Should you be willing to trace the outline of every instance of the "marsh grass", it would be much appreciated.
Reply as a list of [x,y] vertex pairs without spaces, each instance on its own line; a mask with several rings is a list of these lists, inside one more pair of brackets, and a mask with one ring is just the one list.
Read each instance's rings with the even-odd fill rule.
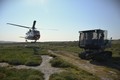
[[[36,52],[34,55],[34,50],[31,48],[26,48],[17,44],[11,45],[4,45],[0,46],[0,62],[7,62],[11,64],[17,65],[21,64],[30,65],[36,65],[40,64],[42,60],[40,55],[50,55],[54,57],[52,61],[51,59],[51,65],[55,67],[63,68],[66,70],[63,72],[53,74],[50,76],[50,80],[100,80],[99,78],[94,75],[83,70],[79,69],[75,66],[72,65],[67,62],[66,62],[58,57],[57,57],[54,55],[52,55],[47,52],[48,50],[59,51],[66,51],[72,53],[77,54],[84,50],[78,47],[78,42],[47,42],[45,43],[36,43],[38,44],[40,48],[39,47],[37,55]],[[29,70],[15,70],[15,71],[11,69],[3,68],[0,67],[0,80],[36,80],[38,79],[43,80],[43,76],[42,78],[39,76],[42,74],[38,73],[39,74],[38,76],[36,72]],[[112,47],[105,50],[109,50],[112,51],[113,55],[112,62],[118,65],[120,65],[120,44],[112,44]],[[76,55],[74,56],[79,56],[77,55]],[[22,43],[21,45],[23,45]],[[22,77],[24,78],[21,78]]]
[[61,68],[66,68],[71,67],[73,66],[69,63],[58,57],[53,58],[50,62],[51,64],[51,66]]
[[96,76],[85,71],[81,70],[77,70],[73,68],[67,68],[66,71],[58,73],[53,74],[51,75],[49,80],[99,80],[101,79]]
[[41,43],[41,46],[42,48],[54,51],[65,51],[78,53],[84,49],[79,48],[78,45],[78,41],[72,41],[74,42],[69,41],[71,42],[51,42]]
[[41,56],[33,56],[29,58],[25,63],[25,65],[30,66],[37,66],[41,64],[42,60]]
[[49,80],[100,80],[100,78],[92,74],[81,69],[76,66],[73,65],[68,62],[65,61],[59,57],[54,57],[56,58],[53,58],[50,62],[53,67],[62,68],[66,69],[62,72],[58,73],[56,73],[51,75]]
[[111,48],[105,49],[111,51],[112,53],[112,57],[111,62],[112,62],[120,66],[120,44],[119,44],[115,43],[117,44],[112,44]]
[[[82,70],[78,69],[76,69],[78,68],[72,65],[69,65],[68,61],[67,63],[63,60],[56,58],[54,58],[51,64],[52,64],[52,66],[56,67],[65,68],[60,65],[65,65],[67,64],[66,68],[65,66],[66,71],[64,72],[54,74],[50,76],[50,80],[100,80],[99,78],[94,75]],[[64,45],[64,44],[61,43],[61,45],[56,44],[52,44],[51,48],[50,46],[51,50],[56,51],[65,51],[69,52],[73,55],[76,56],[75,54],[77,54],[83,51],[83,49],[79,48],[77,44],[76,46],[76,43],[72,44],[74,43],[69,43]],[[120,66],[120,44],[112,44],[111,48],[106,49],[106,50],[111,51],[112,51],[112,58],[109,63],[112,64],[114,64]],[[106,66],[106,70],[108,70],[117,69],[112,66],[103,65]],[[115,73],[116,71],[116,75],[119,75],[119,71],[116,70]],[[118,78],[117,79],[115,77],[112,79],[116,79],[117,80]],[[72,54],[73,51],[74,54]],[[71,44],[73,45],[70,45]]]
[[20,70],[16,69],[12,69],[4,67],[5,68],[1,67],[0,68],[0,80],[44,80],[43,75],[40,71],[33,70],[29,69],[30,70],[24,69],[18,69]]
[[29,48],[27,48],[19,46],[20,47],[15,46],[12,46],[8,47],[0,47],[0,62],[6,62],[13,65],[24,65],[24,64],[28,65],[32,65],[33,63],[33,67],[35,65],[41,65],[39,64],[43,61],[42,60],[40,55],[39,57],[34,55],[34,53],[33,49]]

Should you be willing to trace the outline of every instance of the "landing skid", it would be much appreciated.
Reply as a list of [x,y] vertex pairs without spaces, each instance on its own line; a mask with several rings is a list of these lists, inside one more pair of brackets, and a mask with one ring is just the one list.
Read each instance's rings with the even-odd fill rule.
[[36,43],[36,39],[35,41],[32,42],[31,40],[31,43]]
[[24,41],[29,42],[27,40]]
[[[29,42],[31,43],[36,43],[37,40],[33,41]],[[28,42],[28,40],[25,40],[25,42]]]

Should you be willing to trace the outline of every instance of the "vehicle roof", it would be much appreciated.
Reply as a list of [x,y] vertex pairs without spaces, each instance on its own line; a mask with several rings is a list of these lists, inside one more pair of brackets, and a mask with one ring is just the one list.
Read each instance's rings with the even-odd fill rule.
[[84,32],[82,33],[87,32],[91,32],[100,31],[104,31],[106,30],[96,29],[92,29],[94,30],[89,30],[79,31],[79,33]]

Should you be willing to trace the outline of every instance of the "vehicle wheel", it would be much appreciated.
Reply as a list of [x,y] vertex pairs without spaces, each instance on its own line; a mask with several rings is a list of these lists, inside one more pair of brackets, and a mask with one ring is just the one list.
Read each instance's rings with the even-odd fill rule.
[[100,62],[105,60],[107,58],[104,57],[104,53],[102,52],[98,53],[100,52],[96,53],[95,52],[94,58],[93,56],[92,60],[99,61]]
[[104,51],[105,55],[104,53],[104,57],[108,60],[112,58],[112,52],[110,51]]
[[108,51],[105,51],[101,52],[97,54],[96,53],[96,57],[95,55],[93,59],[98,61],[101,62],[106,61],[112,58],[112,52]]
[[81,52],[80,54],[79,52],[79,57],[82,59],[86,59],[86,58],[85,54],[86,56],[85,52]]
[[86,53],[85,55],[85,59],[88,60],[92,58],[92,55],[90,53]]

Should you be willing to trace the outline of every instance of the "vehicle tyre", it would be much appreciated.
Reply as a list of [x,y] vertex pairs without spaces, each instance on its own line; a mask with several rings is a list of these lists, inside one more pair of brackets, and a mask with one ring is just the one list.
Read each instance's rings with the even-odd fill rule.
[[104,57],[108,60],[112,58],[112,52],[110,51],[104,51],[105,55],[104,53]]
[[85,59],[88,60],[90,60],[92,57],[91,53],[86,53],[85,55]]
[[81,52],[80,54],[79,52],[79,57],[82,59],[86,59],[86,58],[85,54],[86,56],[85,52]]

